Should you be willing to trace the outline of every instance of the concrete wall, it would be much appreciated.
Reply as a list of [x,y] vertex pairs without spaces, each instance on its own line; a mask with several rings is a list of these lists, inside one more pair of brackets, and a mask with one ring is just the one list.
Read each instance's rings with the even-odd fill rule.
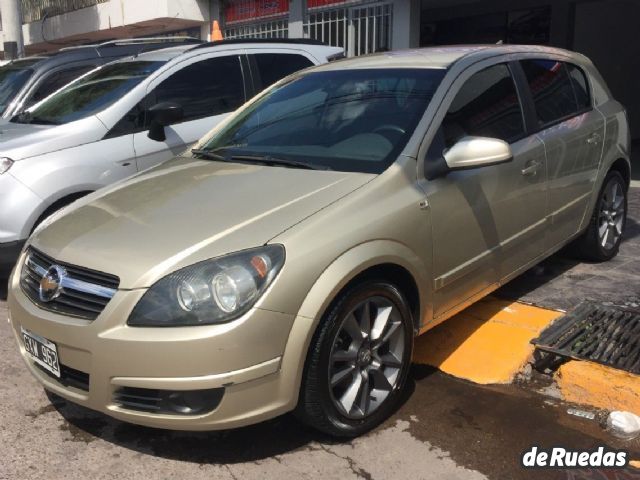
[[35,22],[23,25],[24,44],[33,51],[39,49],[56,49],[65,46],[56,43],[78,43],[116,37],[117,38],[148,35],[197,26],[209,21],[210,4],[208,0],[113,0],[90,7],[49,18],[44,22]]
[[580,52],[591,58],[599,69],[616,98],[625,105],[629,114],[633,139],[640,139],[640,90],[635,86],[636,79],[640,77],[640,42],[637,38],[637,30],[640,23],[640,0],[520,0],[516,1],[512,0],[421,0],[421,21],[425,23],[502,12],[547,6],[551,6],[550,45],[566,48]]
[[420,13],[421,5],[420,0],[394,0],[393,13],[392,40],[392,48],[397,49],[416,48],[419,46],[420,34]]

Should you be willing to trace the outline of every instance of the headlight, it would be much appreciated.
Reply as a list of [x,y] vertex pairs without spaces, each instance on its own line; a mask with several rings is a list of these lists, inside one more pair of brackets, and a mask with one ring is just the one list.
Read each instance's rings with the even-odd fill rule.
[[132,326],[149,326],[164,327],[201,325],[221,323],[229,321],[240,316],[250,309],[265,291],[279,272],[284,262],[285,254],[284,247],[280,245],[270,245],[243,251],[195,264],[177,271],[159,280],[145,293],[132,312],[127,323]]
[[8,171],[14,163],[14,161],[9,158],[5,157],[0,157],[0,175],[1,175]]

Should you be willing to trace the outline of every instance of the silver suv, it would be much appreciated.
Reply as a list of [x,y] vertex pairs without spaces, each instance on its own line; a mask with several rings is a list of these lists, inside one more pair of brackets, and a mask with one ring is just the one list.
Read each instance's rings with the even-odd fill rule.
[[24,242],[35,226],[54,212],[86,194],[171,158],[196,141],[249,98],[281,78],[300,69],[326,62],[342,53],[342,49],[304,41],[227,40],[210,44],[185,45],[141,54],[100,67],[68,85],[0,127],[0,278],[5,278],[15,261]]

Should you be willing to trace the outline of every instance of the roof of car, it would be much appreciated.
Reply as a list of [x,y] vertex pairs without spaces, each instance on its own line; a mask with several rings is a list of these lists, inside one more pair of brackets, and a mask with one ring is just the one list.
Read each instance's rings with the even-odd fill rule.
[[[126,39],[104,42],[100,44],[83,45],[75,47],[65,48],[50,54],[29,56],[25,58],[15,60],[10,63],[18,65],[23,62],[33,63],[34,59],[39,61],[31,66],[35,70],[44,69],[48,70],[58,66],[73,62],[96,58],[114,59],[137,54],[146,51],[150,51],[161,48],[165,45],[170,48],[174,48],[171,44],[177,40],[170,38],[165,39],[157,38],[151,39]],[[199,44],[203,42],[185,37],[179,37],[178,41],[185,42],[179,45],[185,49],[193,48],[194,44]]]
[[[342,52],[341,48],[326,45],[320,42],[294,39],[285,40],[249,39],[244,39],[240,40],[228,40],[205,43],[198,45],[184,45],[156,50],[143,53],[134,58],[147,61],[169,61],[187,52],[192,53],[195,55],[203,53],[208,50],[226,49],[230,47],[240,46],[243,49],[251,50],[255,48],[258,49],[281,48],[302,49],[306,50],[312,53],[316,51],[321,51],[325,54],[329,53]],[[133,60],[130,56],[127,60]]]
[[565,50],[551,47],[531,45],[457,45],[455,46],[429,47],[425,48],[383,52],[346,59],[316,67],[313,71],[324,70],[332,70],[348,68],[446,68],[464,58],[472,59],[476,61],[498,55],[521,53],[537,53],[553,54],[577,58],[579,54]]
[[176,57],[193,48],[193,45],[182,45],[156,50],[149,52],[142,53],[134,57],[130,57],[122,60],[129,60],[136,59],[148,61],[169,61]]

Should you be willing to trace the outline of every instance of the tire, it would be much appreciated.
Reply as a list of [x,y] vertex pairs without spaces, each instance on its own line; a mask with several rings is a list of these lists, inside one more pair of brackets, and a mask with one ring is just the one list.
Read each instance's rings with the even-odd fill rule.
[[[608,261],[617,255],[622,238],[626,222],[627,206],[627,186],[621,174],[616,171],[610,171],[605,178],[601,189],[588,227],[584,234],[577,241],[578,250],[582,258],[596,262]],[[602,231],[606,232],[607,238],[604,238]]]
[[[401,401],[412,357],[414,331],[411,313],[405,298],[395,286],[383,280],[369,280],[353,287],[340,294],[322,320],[312,340],[305,365],[299,401],[295,414],[303,422],[323,432],[336,437],[355,437],[373,429],[393,413]],[[365,318],[371,319],[368,335]]]

